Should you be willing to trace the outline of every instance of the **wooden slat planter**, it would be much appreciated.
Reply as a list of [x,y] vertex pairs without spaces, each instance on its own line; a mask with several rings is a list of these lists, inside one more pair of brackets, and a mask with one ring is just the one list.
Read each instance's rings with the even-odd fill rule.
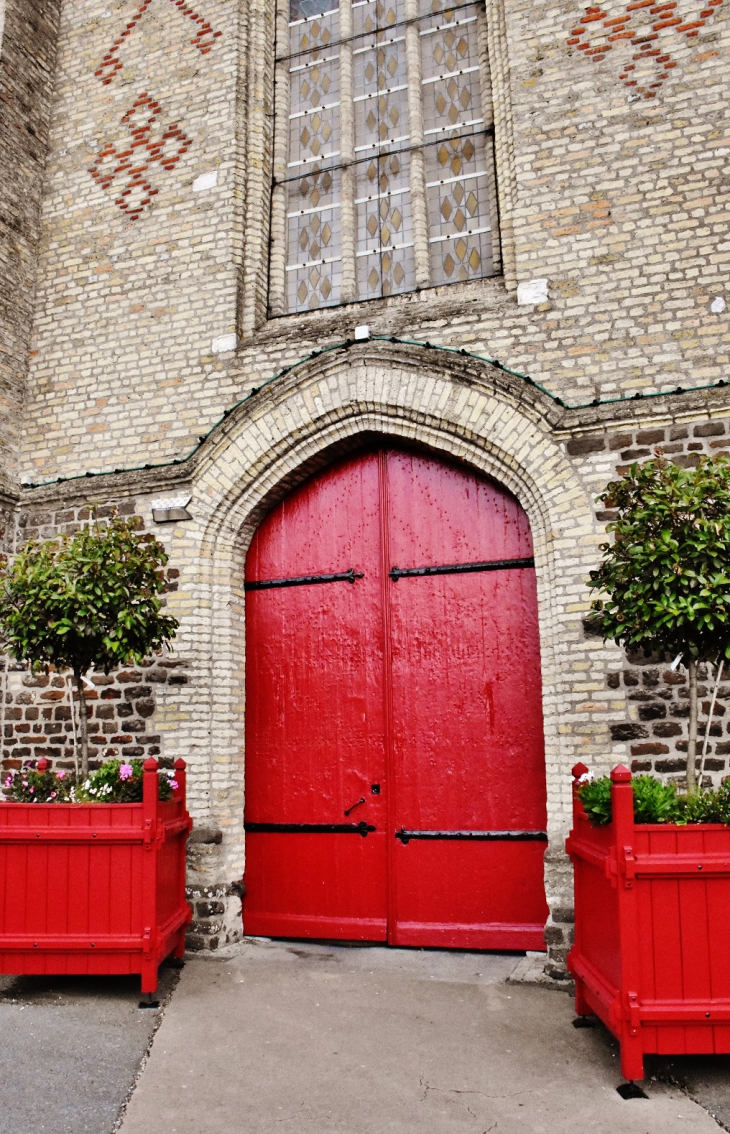
[[142,993],[155,992],[159,963],[171,954],[180,958],[184,952],[185,929],[192,916],[185,900],[185,850],[192,822],[186,809],[184,760],[175,761],[177,788],[171,801],[158,801],[158,763],[151,758],[144,762],[142,803],[45,804],[0,803],[0,972],[11,974],[141,974]]
[[621,1073],[629,1080],[644,1078],[643,1054],[706,1054],[730,1052],[730,827],[717,824],[634,824],[631,772],[620,765],[611,773],[613,822],[605,827],[591,826],[575,793],[576,780],[588,770],[581,763],[574,768],[574,823],[566,845],[574,867],[575,907],[575,944],[568,957],[568,967],[576,982],[576,1008],[578,1015],[596,1014],[621,1043]]

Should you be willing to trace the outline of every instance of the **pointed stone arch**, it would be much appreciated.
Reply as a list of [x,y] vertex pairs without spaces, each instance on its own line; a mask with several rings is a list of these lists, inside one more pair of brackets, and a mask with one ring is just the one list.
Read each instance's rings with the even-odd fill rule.
[[[197,814],[207,814],[224,833],[215,869],[219,878],[241,878],[244,862],[243,830],[245,629],[243,588],[246,551],[258,524],[271,506],[322,465],[375,435],[418,446],[469,466],[506,486],[526,509],[532,527],[537,572],[549,810],[548,825],[555,854],[548,854],[548,899],[557,902],[564,879],[562,842],[570,811],[570,778],[566,772],[579,756],[579,726],[572,736],[564,724],[571,719],[572,645],[583,640],[580,597],[600,533],[582,530],[592,514],[588,493],[551,430],[551,401],[524,383],[484,367],[479,370],[456,357],[444,365],[444,357],[371,344],[350,353],[321,357],[276,381],[229,416],[202,451],[195,471],[191,509],[198,523],[189,581],[180,580],[186,603],[184,633],[193,662],[187,724],[165,724],[175,730],[174,747],[190,761]],[[189,524],[185,537],[195,537]]]

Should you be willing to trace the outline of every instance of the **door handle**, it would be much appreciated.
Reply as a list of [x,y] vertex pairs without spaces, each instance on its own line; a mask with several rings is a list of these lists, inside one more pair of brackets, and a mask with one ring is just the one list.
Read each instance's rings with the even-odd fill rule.
[[346,810],[343,812],[346,817],[357,807],[365,802],[365,797],[361,797],[359,800]]

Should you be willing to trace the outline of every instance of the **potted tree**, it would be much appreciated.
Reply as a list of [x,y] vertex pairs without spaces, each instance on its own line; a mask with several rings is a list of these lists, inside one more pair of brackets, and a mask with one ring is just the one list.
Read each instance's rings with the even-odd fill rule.
[[603,562],[589,583],[603,595],[594,602],[594,619],[605,638],[657,655],[680,655],[688,670],[690,707],[685,795],[648,775],[632,780],[631,771],[619,765],[608,777],[590,782],[585,764],[574,767],[574,826],[566,843],[574,868],[575,906],[575,943],[567,962],[576,983],[577,1015],[597,1014],[621,1042],[621,1071],[628,1080],[643,1079],[643,1054],[730,1053],[730,786],[704,790],[697,777],[697,666],[701,662],[718,664],[730,656],[730,464],[725,457],[701,460],[695,469],[682,469],[660,458],[632,468],[623,479],[610,484],[599,499],[616,513],[613,544],[603,546]]
[[158,963],[168,955],[182,956],[190,912],[185,900],[185,846],[191,823],[185,805],[185,762],[179,759],[169,773],[160,775],[157,761],[111,761],[90,773],[85,676],[90,668],[109,670],[120,663],[139,662],[173,638],[178,622],[162,610],[167,555],[159,541],[138,531],[136,521],[113,516],[106,524],[94,521],[73,536],[44,542],[29,542],[13,560],[0,566],[0,627],[11,655],[36,667],[47,665],[72,672],[78,698],[81,744],[81,776],[79,780],[42,760],[5,777],[0,812],[0,973],[140,973],[143,994],[156,990]]

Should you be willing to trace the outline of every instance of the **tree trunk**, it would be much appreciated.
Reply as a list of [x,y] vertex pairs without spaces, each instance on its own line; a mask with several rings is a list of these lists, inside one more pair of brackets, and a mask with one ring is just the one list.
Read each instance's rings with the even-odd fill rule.
[[689,718],[686,772],[687,786],[687,791],[689,795],[695,794],[697,790],[696,761],[698,722],[697,674],[698,662],[691,658],[688,663],[689,685]]
[[81,761],[80,766],[82,783],[88,777],[89,769],[88,726],[88,715],[87,704],[82,676],[80,672],[74,671],[78,697],[79,715],[79,720],[81,739]]

